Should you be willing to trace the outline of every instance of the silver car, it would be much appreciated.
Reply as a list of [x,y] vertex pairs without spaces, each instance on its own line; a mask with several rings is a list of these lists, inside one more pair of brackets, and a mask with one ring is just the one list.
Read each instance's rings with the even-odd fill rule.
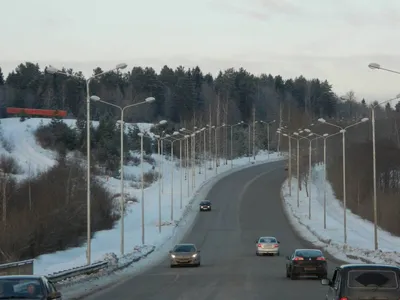
[[198,267],[201,263],[200,250],[198,250],[194,244],[178,244],[169,252],[170,254],[170,264],[171,268],[177,266],[185,265],[189,265]]
[[274,255],[279,256],[279,246],[280,242],[274,237],[260,237],[260,238],[256,240],[256,254],[257,256],[264,255]]

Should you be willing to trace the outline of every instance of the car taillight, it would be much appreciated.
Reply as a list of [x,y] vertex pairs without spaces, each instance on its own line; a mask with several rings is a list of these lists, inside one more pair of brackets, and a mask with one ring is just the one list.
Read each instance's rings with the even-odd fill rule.
[[338,300],[348,300],[348,298],[346,297],[342,297]]
[[274,244],[273,246],[274,248],[278,248],[279,246],[279,244]]
[[296,257],[292,260],[296,261],[300,261],[305,259],[302,257]]
[[[325,261],[326,259],[323,257],[318,257],[317,260],[321,261]],[[347,298],[346,297],[346,299],[347,299]]]
[[257,247],[261,248],[262,246],[263,245],[259,243],[257,246]]

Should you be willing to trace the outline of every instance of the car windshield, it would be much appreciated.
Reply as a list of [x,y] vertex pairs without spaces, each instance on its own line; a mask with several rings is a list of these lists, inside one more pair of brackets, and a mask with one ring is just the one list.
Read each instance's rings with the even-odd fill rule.
[[271,237],[268,237],[264,238],[260,238],[259,242],[262,243],[277,243],[277,240],[275,238]]
[[210,205],[210,201],[203,201],[199,204],[204,205]]
[[322,252],[319,250],[299,250],[295,252],[295,255],[299,257],[309,257],[311,258],[323,256]]
[[195,252],[196,250],[196,248],[192,245],[179,245],[174,248],[173,252]]
[[0,280],[0,298],[6,299],[9,298],[37,299],[43,299],[44,295],[41,283],[38,279],[24,278],[5,278]]
[[348,286],[351,288],[366,288],[370,287],[373,288],[394,289],[398,289],[398,283],[397,276],[395,272],[390,270],[353,270],[348,272]]

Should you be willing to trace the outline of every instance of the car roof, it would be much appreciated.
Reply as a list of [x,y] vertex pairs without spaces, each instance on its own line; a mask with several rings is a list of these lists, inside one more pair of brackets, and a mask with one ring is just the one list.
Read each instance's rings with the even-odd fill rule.
[[272,236],[262,236],[258,238],[261,239],[267,239],[271,238],[276,239],[276,237]]
[[210,200],[204,199],[206,200],[202,200],[201,202],[212,202]]
[[395,269],[400,270],[400,267],[391,265],[383,264],[365,264],[359,263],[361,264],[344,264],[339,267],[339,268],[344,269],[372,269],[382,268],[387,269]]
[[3,279],[39,279],[39,280],[43,278],[43,276],[37,275],[2,275],[4,276],[0,276],[0,280]]
[[195,246],[196,248],[195,244],[189,243],[184,243],[180,244],[176,244],[175,247],[178,246]]
[[323,252],[319,249],[295,249],[295,252],[300,251],[317,251],[322,253]]

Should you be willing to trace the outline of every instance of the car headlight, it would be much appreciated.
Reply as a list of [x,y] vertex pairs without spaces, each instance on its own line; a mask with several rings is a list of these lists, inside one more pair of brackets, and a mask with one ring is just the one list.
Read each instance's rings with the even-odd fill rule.
[[171,254],[171,258],[175,258],[175,255]]
[[193,254],[192,256],[194,259],[197,255],[198,254]]

